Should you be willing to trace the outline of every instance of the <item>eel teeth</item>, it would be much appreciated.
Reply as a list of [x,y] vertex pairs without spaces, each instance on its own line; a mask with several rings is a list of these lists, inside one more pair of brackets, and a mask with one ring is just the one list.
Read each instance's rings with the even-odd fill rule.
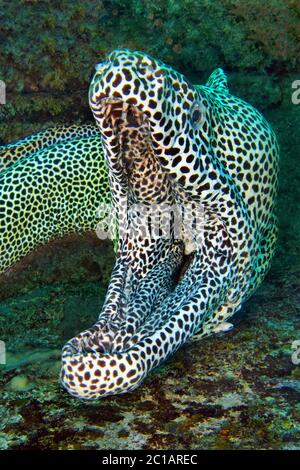
[[129,108],[129,105],[127,103],[123,102],[122,116],[122,120],[125,122],[127,117],[127,113]]

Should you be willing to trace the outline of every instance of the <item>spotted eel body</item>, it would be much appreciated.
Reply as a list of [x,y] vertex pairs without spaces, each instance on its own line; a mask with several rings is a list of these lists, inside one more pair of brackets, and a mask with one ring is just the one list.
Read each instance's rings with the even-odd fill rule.
[[4,272],[37,246],[70,233],[79,233],[96,229],[102,217],[99,206],[110,202],[110,195],[106,165],[103,157],[102,140],[97,127],[90,125],[82,126],[62,126],[39,132],[15,143],[0,147],[0,273]]
[[[105,302],[97,322],[90,328],[69,341],[63,348],[61,378],[62,385],[75,397],[90,399],[126,392],[135,389],[153,368],[159,365],[196,333],[203,337],[227,328],[229,319],[260,284],[268,269],[275,245],[277,232],[275,210],[277,188],[278,146],[273,131],[257,110],[229,93],[226,78],[222,70],[217,68],[205,86],[194,86],[183,76],[164,64],[140,52],[116,50],[98,65],[90,87],[89,100],[102,140],[114,213],[117,218],[117,256]],[[154,213],[163,219],[157,231],[142,230],[149,224],[149,213]],[[125,208],[125,217],[120,217],[120,211]]]

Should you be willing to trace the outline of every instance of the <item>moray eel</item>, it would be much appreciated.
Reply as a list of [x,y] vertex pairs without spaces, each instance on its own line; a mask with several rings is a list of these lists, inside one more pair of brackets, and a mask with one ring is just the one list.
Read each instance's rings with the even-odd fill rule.
[[96,229],[105,214],[98,209],[111,201],[106,166],[103,155],[102,139],[96,126],[89,125],[75,126],[62,126],[41,131],[15,143],[0,147],[0,273],[4,272],[37,246],[70,233],[79,233]]
[[[261,114],[250,105],[229,93],[225,73],[220,69],[215,70],[205,85],[193,85],[182,75],[161,62],[143,53],[120,49],[111,53],[104,62],[98,64],[89,89],[89,102],[102,138],[112,200],[115,235],[119,240],[116,260],[104,305],[97,323],[65,344],[62,355],[61,383],[72,396],[89,399],[128,392],[136,388],[153,368],[157,367],[194,335],[202,337],[230,328],[228,320],[259,285],[267,272],[275,247],[277,230],[275,210],[279,150],[275,135]],[[158,227],[153,222],[153,213],[162,219]]]

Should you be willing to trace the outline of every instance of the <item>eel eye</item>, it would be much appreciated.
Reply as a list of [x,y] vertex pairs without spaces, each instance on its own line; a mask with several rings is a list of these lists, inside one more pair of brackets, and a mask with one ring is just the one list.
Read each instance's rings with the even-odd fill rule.
[[201,108],[199,104],[195,104],[192,110],[191,116],[192,124],[195,125],[199,124],[203,121],[204,117],[204,112],[202,108]]

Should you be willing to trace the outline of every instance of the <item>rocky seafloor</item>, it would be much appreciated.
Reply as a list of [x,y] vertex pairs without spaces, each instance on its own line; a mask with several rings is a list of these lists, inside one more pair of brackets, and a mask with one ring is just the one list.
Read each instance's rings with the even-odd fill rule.
[[18,2],[5,2],[6,8],[0,8],[0,77],[7,84],[7,104],[0,107],[0,143],[5,143],[44,127],[61,122],[83,122],[91,118],[86,97],[92,66],[112,49],[119,46],[143,50],[165,61],[197,83],[203,83],[214,68],[222,65],[228,74],[231,91],[258,107],[272,124],[279,138],[282,156],[279,197],[279,244],[270,272],[262,285],[233,320],[234,330],[203,340],[193,339],[162,366],[149,375],[140,388],[131,393],[90,403],[73,399],[59,386],[60,350],[65,341],[94,322],[101,307],[114,258],[112,247],[108,242],[101,242],[92,234],[73,236],[38,249],[0,277],[0,340],[6,342],[8,364],[0,366],[0,449],[291,449],[300,449],[300,364],[296,365],[297,353],[293,346],[300,337],[299,293],[300,243],[299,191],[300,105],[291,104],[292,82],[299,78],[300,10],[298,0],[272,0],[267,4],[258,0],[243,2],[236,0],[201,0],[148,2],[119,0],[91,2],[39,1],[22,0]]

